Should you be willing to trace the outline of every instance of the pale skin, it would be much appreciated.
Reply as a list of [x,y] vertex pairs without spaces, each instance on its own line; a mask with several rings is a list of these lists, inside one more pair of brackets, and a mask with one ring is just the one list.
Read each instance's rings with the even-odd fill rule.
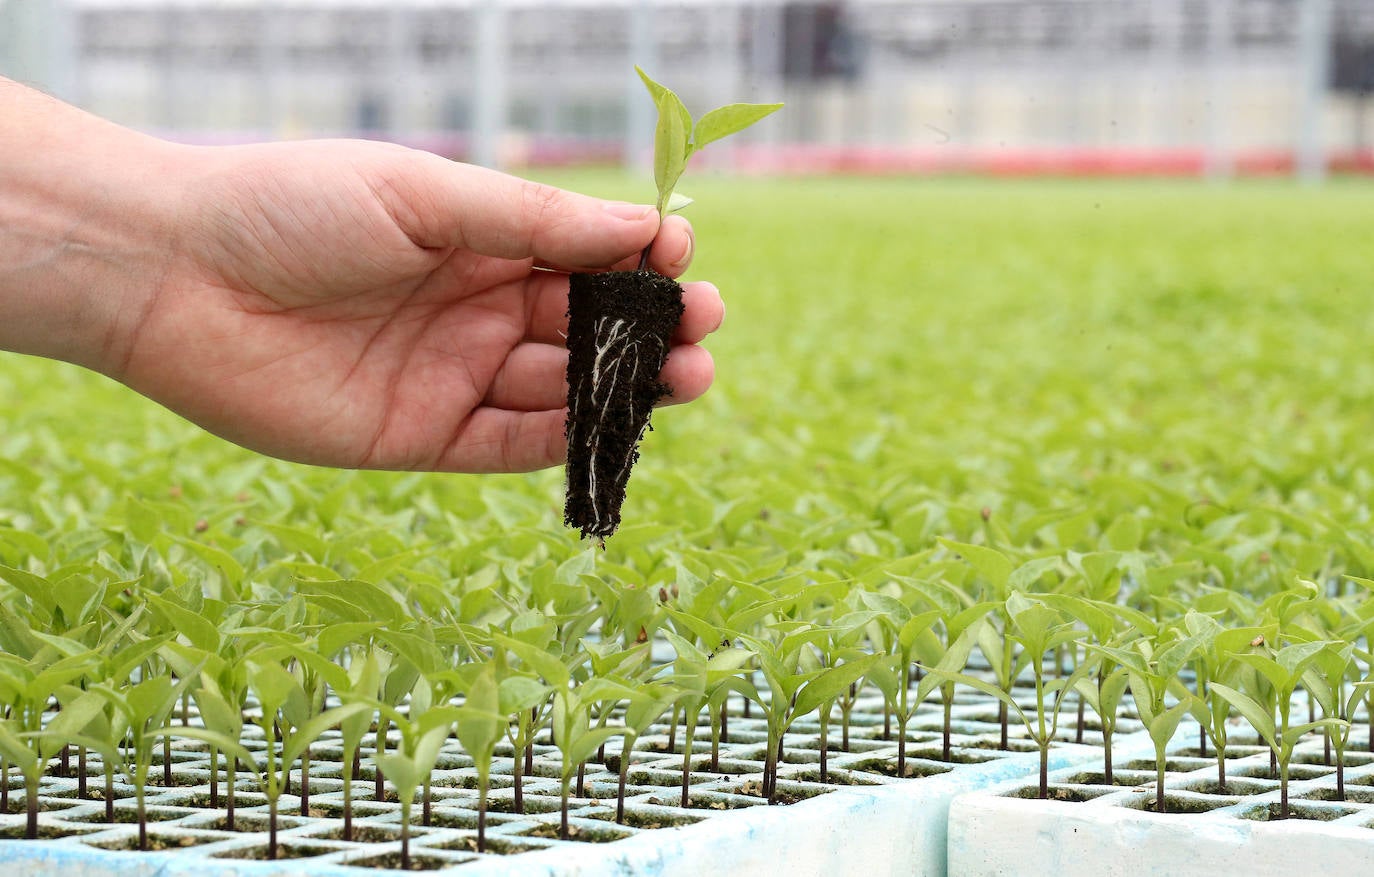
[[[651,246],[650,268],[675,278],[685,272],[694,250],[691,227],[678,216],[661,222],[652,207],[603,201],[393,145],[356,141],[313,141],[233,147],[193,147],[169,143],[119,127],[0,77],[0,349],[66,360],[106,374],[216,434],[256,451],[294,461],[342,467],[470,472],[526,471],[559,464],[564,460],[567,270],[634,269],[644,246]],[[721,324],[724,306],[714,285],[685,283],[685,313],[661,378],[674,389],[670,402],[690,402],[709,388],[715,368],[701,341]]]

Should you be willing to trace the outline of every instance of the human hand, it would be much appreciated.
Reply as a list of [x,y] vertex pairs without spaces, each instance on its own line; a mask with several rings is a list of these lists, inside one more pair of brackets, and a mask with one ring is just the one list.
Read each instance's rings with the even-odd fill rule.
[[[350,467],[460,471],[522,471],[558,464],[564,455],[566,269],[634,268],[641,249],[653,240],[650,267],[675,278],[686,269],[693,248],[690,226],[678,217],[659,224],[653,208],[603,202],[392,145],[350,141],[321,141],[228,148],[161,147],[157,175],[147,183],[170,202],[155,229],[170,230],[163,245],[145,242],[144,284],[122,283],[118,304],[96,302],[91,311],[112,315],[98,351],[64,356],[97,368],[217,434],[255,450],[299,462]],[[689,401],[705,391],[713,378],[713,361],[697,343],[720,324],[724,308],[710,283],[685,284],[685,313],[662,379],[675,389],[671,401]]]

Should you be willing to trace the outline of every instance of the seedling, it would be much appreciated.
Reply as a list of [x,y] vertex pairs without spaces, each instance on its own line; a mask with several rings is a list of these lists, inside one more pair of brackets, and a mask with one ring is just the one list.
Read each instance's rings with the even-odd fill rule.
[[[604,540],[619,527],[626,486],[654,405],[672,392],[658,377],[668,355],[671,337],[683,313],[682,289],[676,282],[647,269],[649,248],[644,249],[639,271],[571,275],[569,292],[567,453],[565,523],[580,530],[581,536]],[[673,200],[673,191],[692,154],[710,144],[750,126],[780,108],[781,104],[732,104],[710,111],[695,122],[677,95],[636,68],[657,108],[654,167],[659,219],[689,202],[685,199]]]

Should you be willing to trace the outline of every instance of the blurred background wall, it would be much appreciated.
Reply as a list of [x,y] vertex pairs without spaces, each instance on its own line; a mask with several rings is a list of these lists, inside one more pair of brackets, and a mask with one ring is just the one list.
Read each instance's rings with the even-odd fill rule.
[[805,171],[968,171],[990,173],[1297,173],[1316,179],[1329,168],[1374,170],[1374,0],[797,0],[36,0],[0,0],[0,69],[119,122],[185,139],[208,141],[346,134],[392,138],[489,165],[646,160],[654,110],[630,67],[640,63],[698,111],[732,100],[786,100],[789,110],[705,159],[742,168]]

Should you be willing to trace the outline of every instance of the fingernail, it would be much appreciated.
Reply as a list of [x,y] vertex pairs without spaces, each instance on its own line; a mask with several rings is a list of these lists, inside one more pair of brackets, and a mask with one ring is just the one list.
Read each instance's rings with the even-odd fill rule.
[[690,261],[692,257],[694,249],[694,238],[689,234],[687,238],[687,244],[681,256],[670,264],[672,268],[685,268]]
[[656,208],[651,205],[639,205],[624,203],[606,203],[605,210],[617,218],[629,221],[640,221],[655,213]]

